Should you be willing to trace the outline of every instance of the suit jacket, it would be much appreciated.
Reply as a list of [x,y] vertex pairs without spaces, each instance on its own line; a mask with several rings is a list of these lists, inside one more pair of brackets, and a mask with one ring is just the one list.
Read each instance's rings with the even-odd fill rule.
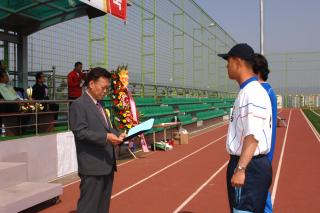
[[114,149],[113,145],[106,141],[107,135],[109,132],[119,136],[119,133],[114,129],[108,127],[104,118],[97,106],[94,103],[90,96],[85,92],[82,96],[73,102],[70,109],[70,126],[75,138],[78,166],[78,172],[83,175],[107,175],[116,169],[116,163]]

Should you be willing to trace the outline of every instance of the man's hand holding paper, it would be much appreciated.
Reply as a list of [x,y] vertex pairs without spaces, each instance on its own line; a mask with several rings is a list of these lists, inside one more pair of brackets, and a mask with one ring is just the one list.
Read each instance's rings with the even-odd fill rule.
[[107,136],[107,141],[113,144],[113,145],[117,145],[123,142],[123,140],[125,136],[121,135],[125,133],[122,133],[118,138],[115,134],[111,133],[108,133]]

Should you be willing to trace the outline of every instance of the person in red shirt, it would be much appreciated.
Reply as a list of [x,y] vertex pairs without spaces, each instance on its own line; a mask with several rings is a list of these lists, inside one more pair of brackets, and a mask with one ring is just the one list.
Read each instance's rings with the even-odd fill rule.
[[67,77],[68,81],[68,98],[69,100],[73,100],[76,99],[82,95],[82,86],[86,76],[82,71],[82,63],[80,62],[76,62],[73,70],[69,73]]

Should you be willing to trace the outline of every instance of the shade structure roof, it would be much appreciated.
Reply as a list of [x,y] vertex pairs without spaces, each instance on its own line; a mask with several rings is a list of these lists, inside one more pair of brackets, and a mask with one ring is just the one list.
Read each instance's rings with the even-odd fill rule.
[[79,1],[80,0],[0,0],[0,29],[16,32],[20,35],[25,36],[29,35],[35,32],[45,28],[68,20],[87,15],[91,18],[99,16],[106,14],[105,13]]

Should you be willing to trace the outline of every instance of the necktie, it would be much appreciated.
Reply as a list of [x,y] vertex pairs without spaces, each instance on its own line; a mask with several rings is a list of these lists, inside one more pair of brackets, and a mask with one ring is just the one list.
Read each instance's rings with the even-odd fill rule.
[[106,123],[108,129],[110,126],[111,125],[109,125],[107,116],[102,106],[98,101],[97,104],[96,104],[104,119]]

